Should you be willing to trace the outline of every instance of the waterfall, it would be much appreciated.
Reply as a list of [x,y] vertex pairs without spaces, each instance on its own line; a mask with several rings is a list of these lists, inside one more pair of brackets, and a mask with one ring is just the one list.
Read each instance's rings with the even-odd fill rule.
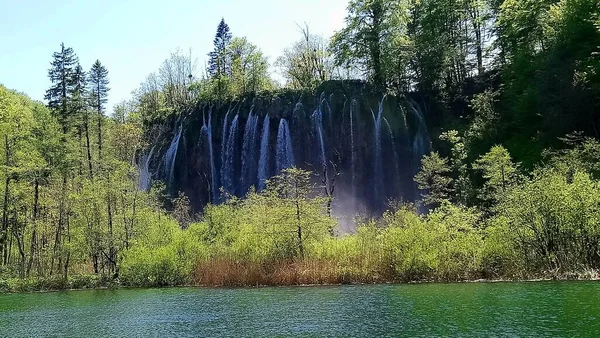
[[216,170],[215,166],[213,145],[212,134],[212,110],[210,110],[209,113],[208,125],[204,119],[203,124],[201,131],[201,138],[205,136],[209,151],[210,171],[211,179],[210,177],[211,186],[210,184],[211,189],[210,193],[211,203],[216,203],[218,199],[218,187]]
[[150,161],[152,157],[153,153],[155,149],[155,146],[153,146],[150,151],[147,155],[142,155],[140,158],[138,185],[138,189],[144,191],[149,191],[151,187],[151,175],[149,167]]
[[[424,155],[428,154],[430,150],[430,140],[424,116],[420,109],[419,105],[413,100],[409,99],[410,108],[417,118],[418,122],[417,130],[412,144],[413,160],[413,175],[419,171],[421,167],[421,161]],[[420,199],[421,191],[415,182],[414,187],[414,199]],[[419,212],[423,213],[427,210],[422,206],[419,207]]]
[[319,108],[312,113],[311,119],[313,124],[313,128],[315,133],[316,141],[319,147],[318,149],[319,153],[318,156],[318,160],[322,166],[326,166],[327,162],[325,146],[323,134],[322,117],[323,117],[322,110]]
[[227,151],[228,129],[228,116],[230,112],[230,109],[228,109],[225,115],[223,122],[221,137],[221,169],[220,174],[221,186],[224,186],[224,183],[226,175],[226,157]]
[[420,170],[421,160],[424,155],[428,154],[430,146],[430,140],[424,116],[418,104],[413,100],[409,98],[409,104],[419,123],[418,124],[417,131],[414,138],[412,146],[413,153],[414,169],[415,173]]
[[256,141],[258,121],[258,116],[254,115],[250,112],[247,120],[243,138],[242,157],[242,171],[241,178],[242,182],[241,191],[242,194],[246,193],[253,184],[254,186],[257,175],[256,170],[257,166],[256,161],[257,143]]
[[374,166],[374,199],[377,208],[381,208],[383,202],[384,188],[383,161],[383,155],[381,135],[381,131],[383,108],[383,103],[386,97],[385,94],[378,106],[378,113],[376,118],[372,111],[372,115],[374,124],[374,141],[375,145]]
[[294,166],[294,160],[293,151],[291,143],[291,138],[289,126],[288,121],[282,118],[280,121],[277,138],[276,158],[276,162],[277,174],[280,174],[282,170]]
[[269,178],[269,145],[270,119],[268,115],[264,118],[262,130],[262,134],[260,146],[260,154],[258,170],[258,192],[262,191],[265,187],[265,180]]
[[299,99],[292,111],[291,121],[289,122],[290,126],[290,130],[294,130],[292,139],[292,143],[293,149],[296,149],[295,160],[301,163],[305,162],[307,158],[306,153],[311,149],[304,147],[306,140],[307,135],[309,132],[306,128],[306,122],[305,124],[306,116],[304,106]]
[[239,115],[237,113],[230,125],[229,130],[229,134],[227,139],[226,146],[223,156],[224,158],[222,174],[222,185],[226,192],[233,195],[236,193],[235,178],[236,153],[237,147],[237,137],[238,119]]
[[398,154],[396,147],[396,144],[392,129],[387,119],[384,116],[383,120],[386,124],[391,144],[392,145],[394,169],[395,169],[394,173],[394,177],[392,178],[392,182],[398,182],[398,180],[400,176],[400,172]]
[[355,108],[357,104],[356,100],[352,99],[350,106],[350,139],[351,161],[351,173],[352,195],[354,197],[356,197],[356,183],[355,152],[354,129]]
[[[421,157],[431,150],[426,121],[429,116],[422,101],[411,100],[411,93],[399,98],[384,96],[375,97],[360,91],[362,87],[351,91],[337,90],[333,97],[330,91],[313,96],[298,97],[286,96],[273,100],[256,99],[254,107],[249,101],[219,107],[201,105],[180,120],[170,124],[171,130],[161,138],[152,151],[152,144],[136,157],[138,187],[146,191],[158,172],[174,196],[176,188],[185,188],[190,194],[190,201],[196,210],[208,202],[215,204],[225,202],[225,196],[241,197],[256,186],[256,191],[265,191],[269,178],[296,164],[319,175],[310,178],[315,182],[325,180],[324,185],[330,184],[335,176],[335,200],[332,205],[333,214],[344,224],[340,229],[351,229],[352,218],[357,212],[372,216],[385,210],[387,200],[401,200],[414,201],[420,192],[414,184],[414,175],[419,169]],[[186,137],[190,148],[185,150]],[[197,138],[191,143],[190,135]]]
[[171,184],[174,178],[174,167],[178,148],[182,133],[183,125],[181,124],[178,129],[174,136],[168,149],[165,155],[165,167],[167,175],[167,181],[168,185]]

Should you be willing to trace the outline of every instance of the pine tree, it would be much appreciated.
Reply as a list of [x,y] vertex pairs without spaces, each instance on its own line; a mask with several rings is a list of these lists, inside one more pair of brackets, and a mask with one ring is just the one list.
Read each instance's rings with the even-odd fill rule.
[[83,114],[83,113],[86,108],[85,100],[87,88],[87,77],[86,73],[78,62],[72,73],[70,80],[72,84],[72,88],[68,94],[69,98],[70,107],[69,107],[72,114],[75,119],[79,119]]
[[225,75],[230,75],[231,71],[231,64],[227,56],[227,50],[232,38],[232,34],[230,33],[229,26],[225,22],[223,18],[218,26],[216,35],[213,43],[214,45],[214,50],[208,54],[209,58],[208,73],[211,77],[219,77]]
[[424,205],[435,207],[439,206],[445,201],[449,201],[453,190],[452,186],[454,179],[450,176],[451,170],[448,161],[445,157],[441,157],[436,151],[422,157],[421,170],[415,175],[414,179],[419,189],[423,190],[422,197],[422,201]]
[[232,36],[228,27],[223,18],[218,26],[216,35],[214,41],[214,50],[208,54],[209,60],[207,72],[212,79],[216,80],[216,95],[219,99],[223,98],[225,90],[225,83],[226,77],[231,77],[231,58],[228,50]]
[[[84,133],[85,131],[86,140],[90,140],[87,134],[87,108],[85,99],[86,97],[86,89],[87,81],[85,72],[79,63],[77,63],[72,75],[73,88],[70,94],[69,108],[73,117],[76,129],[80,147],[83,139]],[[83,160],[79,161],[80,175],[83,171]],[[90,176],[91,178],[91,164],[89,164]],[[89,155],[88,157],[88,162],[91,163]]]
[[56,117],[62,127],[63,133],[67,134],[72,124],[72,116],[69,105],[69,101],[76,85],[74,76],[75,66],[78,62],[78,59],[72,48],[64,46],[64,43],[61,43],[61,51],[53,53],[53,59],[48,74],[51,81],[52,85],[46,92],[45,98],[48,102],[48,106]]
[[107,69],[101,64],[99,60],[96,60],[91,69],[89,74],[90,96],[90,104],[97,114],[98,149],[98,160],[102,160],[102,122],[104,111],[104,106],[107,102],[108,92],[110,89],[108,86],[109,82]]

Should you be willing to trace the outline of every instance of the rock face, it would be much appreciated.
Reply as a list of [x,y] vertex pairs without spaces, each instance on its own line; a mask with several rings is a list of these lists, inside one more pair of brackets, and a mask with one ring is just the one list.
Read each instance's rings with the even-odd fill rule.
[[[425,112],[421,109],[417,99],[408,95],[404,98],[378,95],[359,82],[333,82],[319,88],[316,95],[299,92],[286,92],[219,105],[204,103],[172,120],[170,134],[152,147],[152,159],[141,155],[140,170],[147,178],[164,180],[172,193],[182,189],[198,211],[206,204],[222,202],[227,194],[243,197],[252,186],[261,191],[265,186],[264,181],[287,167],[294,166],[315,172],[315,184],[335,184],[333,212],[337,215],[351,218],[357,213],[381,213],[390,199],[414,200],[417,193],[412,178],[418,168],[420,157],[429,151],[430,141],[428,136]],[[147,180],[139,185],[144,188],[148,187]]]

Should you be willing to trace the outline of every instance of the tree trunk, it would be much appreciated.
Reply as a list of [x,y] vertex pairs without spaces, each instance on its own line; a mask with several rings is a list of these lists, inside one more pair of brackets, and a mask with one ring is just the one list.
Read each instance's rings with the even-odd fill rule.
[[84,128],[86,143],[87,153],[89,176],[90,179],[93,179],[93,170],[92,159],[90,142],[89,131],[89,114],[86,112],[84,116]]
[[107,212],[108,220],[109,242],[109,251],[108,258],[111,265],[109,268],[109,272],[114,272],[116,269],[115,251],[114,247],[113,230],[113,221],[112,202],[109,193],[107,196]]
[[373,6],[372,11],[372,28],[370,34],[369,48],[370,50],[373,72],[373,80],[375,84],[379,89],[383,89],[384,85],[384,78],[382,73],[381,60],[380,37],[382,27],[381,27],[383,19],[383,9],[380,3],[376,2]]
[[34,183],[34,200],[32,218],[32,222],[33,224],[30,247],[29,261],[27,265],[27,269],[26,273],[29,277],[31,270],[32,266],[35,255],[37,243],[37,222],[39,210],[39,179],[40,178],[36,177]]
[[2,222],[2,226],[0,230],[0,256],[4,265],[8,264],[7,263],[8,255],[7,243],[8,223],[8,201],[9,197],[10,177],[8,170],[9,167],[10,151],[8,140],[8,135],[5,135],[5,153],[6,157],[5,162],[6,167],[5,172],[5,177],[4,196],[3,203]]
[[[70,249],[66,254],[64,265],[64,279],[67,280],[68,278],[68,272],[70,260]],[[69,245],[71,241],[70,226],[70,220],[67,212],[66,218],[67,234],[67,243],[69,243]]]
[[19,277],[24,279],[25,275],[26,256],[25,253],[24,230],[18,221],[18,217],[16,209],[13,209],[13,222],[12,220],[13,225],[12,229],[13,235],[16,240],[19,253]]
[[65,202],[64,200],[66,195],[67,183],[67,178],[65,173],[63,179],[59,204],[58,217],[58,223],[56,229],[55,235],[55,239],[52,256],[50,270],[50,276],[52,276],[54,269],[54,262],[57,257],[58,259],[57,269],[60,273],[60,269],[62,265],[62,254],[56,254],[60,247],[62,240],[62,231],[63,231],[65,215],[64,214]]
[[299,195],[297,183],[296,182],[295,191],[295,195],[296,193],[295,200],[296,215],[297,223],[297,234],[299,253],[301,258],[305,257],[304,256],[303,240],[302,235],[301,219],[299,199]]

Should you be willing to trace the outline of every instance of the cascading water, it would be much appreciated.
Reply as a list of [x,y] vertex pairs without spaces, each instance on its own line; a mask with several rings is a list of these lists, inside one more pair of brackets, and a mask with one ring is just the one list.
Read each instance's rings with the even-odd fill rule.
[[258,192],[264,190],[265,186],[265,180],[269,178],[270,174],[269,167],[269,155],[270,119],[268,115],[263,120],[262,134],[260,146],[260,155],[258,169]]
[[165,168],[167,172],[168,184],[172,183],[174,176],[174,167],[177,153],[182,133],[183,127],[181,123],[172,140],[170,145],[165,154]]
[[294,157],[292,148],[290,131],[288,121],[282,118],[280,121],[277,138],[276,157],[276,164],[277,174],[280,174],[283,169],[289,168],[294,166]]
[[[157,157],[158,146],[139,159],[140,188],[147,188],[151,171],[164,173],[163,178],[173,193],[178,189],[183,190],[196,208],[209,203],[219,203],[224,201],[220,188],[228,195],[242,196],[254,184],[258,191],[263,191],[269,178],[294,165],[317,174],[311,176],[311,182],[318,186],[322,183],[325,164],[325,188],[335,189],[332,213],[344,226],[344,230],[353,231],[353,216],[359,213],[382,213],[386,200],[398,199],[411,200],[415,196],[414,175],[421,157],[429,151],[429,139],[422,109],[407,96],[404,103],[390,97],[378,97],[377,108],[369,105],[373,98],[368,96],[363,102],[355,91],[349,96],[347,92],[339,96],[322,95],[318,98],[283,97],[272,101],[254,100],[252,104],[242,102],[234,107],[217,107],[206,116],[190,112],[184,124],[178,121],[168,148],[161,161],[150,161],[148,157]],[[200,132],[199,141],[189,149],[180,143],[193,136],[198,137],[193,131]],[[384,112],[384,107],[406,106],[409,111]],[[158,163],[161,168],[144,168]],[[247,108],[250,114],[235,112]],[[276,125],[270,120],[278,116]],[[266,114],[256,114],[259,110]]]
[[[418,104],[414,100],[410,99],[408,101],[410,106],[418,121],[418,125],[416,133],[414,137],[412,146],[413,158],[413,174],[415,174],[421,169],[421,161],[424,155],[428,154],[430,150],[430,146],[431,142],[429,136],[427,126],[425,122],[424,116]],[[414,197],[418,199],[421,193],[415,182],[414,189]],[[425,208],[420,207],[420,212],[425,212]]]
[[226,192],[232,195],[236,194],[235,177],[235,173],[236,157],[237,149],[238,119],[240,115],[236,114],[229,128],[229,134],[227,139],[226,146],[224,154],[224,158],[222,174],[222,185]]
[[316,142],[318,145],[318,155],[317,157],[320,165],[324,168],[327,164],[327,158],[325,148],[325,144],[323,134],[322,117],[323,115],[320,107],[316,110],[315,110],[311,117],[313,128],[315,134]]
[[395,178],[400,176],[400,171],[398,159],[398,154],[396,146],[396,143],[392,129],[387,119],[384,116],[383,121],[385,122],[387,129],[389,137],[390,142],[392,147],[394,167],[395,171],[394,170],[394,174]]
[[206,124],[206,121],[203,121],[203,125],[201,129],[201,138],[204,137],[208,146],[209,153],[210,173],[211,190],[210,193],[211,198],[210,203],[216,203],[218,199],[218,189],[217,176],[214,158],[213,142],[212,135],[212,108],[209,112],[208,124]]
[[414,169],[415,173],[420,170],[421,160],[423,156],[429,153],[430,145],[430,140],[426,123],[425,122],[424,116],[418,104],[413,100],[409,99],[409,104],[418,121],[418,126],[417,131],[414,138],[412,147],[414,159]]
[[151,187],[151,175],[149,167],[150,161],[155,150],[156,146],[153,146],[150,151],[147,155],[142,155],[139,161],[140,163],[139,168],[138,189],[144,191],[149,191]]
[[354,122],[357,103],[354,99],[351,102],[349,115],[350,115],[349,122],[350,120],[350,140],[351,164],[350,162],[351,170],[352,198],[356,197],[356,174],[355,161],[356,163],[355,154],[354,128]]
[[224,186],[224,183],[226,175],[226,159],[227,151],[228,129],[228,116],[230,112],[230,109],[228,109],[224,117],[222,130],[221,137],[221,163],[220,180],[221,186]]
[[250,188],[250,187],[256,183],[257,171],[256,173],[257,165],[256,161],[257,157],[256,153],[257,151],[257,141],[256,143],[257,136],[258,116],[254,115],[250,112],[247,120],[243,140],[242,155],[241,194],[246,193]]
[[373,200],[375,204],[375,208],[381,208],[384,201],[384,185],[383,162],[383,155],[381,135],[381,131],[383,108],[384,96],[380,102],[378,108],[377,118],[372,111],[372,115],[374,124],[374,142],[375,146],[374,153],[374,196]]

